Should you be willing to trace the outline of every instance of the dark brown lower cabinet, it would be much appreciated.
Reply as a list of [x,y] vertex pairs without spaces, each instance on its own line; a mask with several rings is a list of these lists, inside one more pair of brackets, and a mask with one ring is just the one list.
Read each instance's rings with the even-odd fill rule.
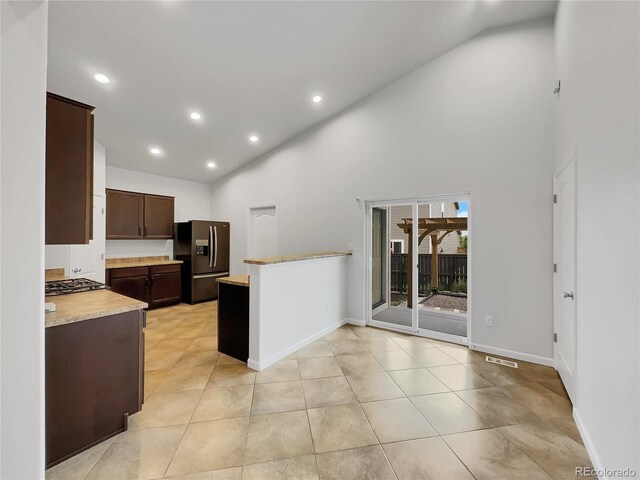
[[169,265],[165,266],[158,266],[150,267],[150,300],[149,302],[150,308],[154,308],[172,304],[179,303],[181,298],[181,278],[180,265]]
[[67,459],[114,435],[126,430],[128,417],[141,409],[143,401],[144,363],[144,353],[143,310],[123,313],[46,328],[45,332],[46,430],[46,468],[50,467]]
[[107,270],[106,281],[107,285],[111,287],[112,291],[147,303],[151,309],[179,303],[181,298],[181,264],[176,264],[145,267],[136,267],[112,269]]
[[147,274],[142,276],[136,276],[116,278],[112,278],[110,284],[112,291],[144,302],[149,304],[149,278]]
[[218,351],[232,357],[247,363],[249,353],[249,287],[225,283],[218,283]]

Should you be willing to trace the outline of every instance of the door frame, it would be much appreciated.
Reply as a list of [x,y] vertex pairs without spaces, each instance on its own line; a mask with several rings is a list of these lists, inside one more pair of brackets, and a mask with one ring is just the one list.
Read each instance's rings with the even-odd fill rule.
[[[571,225],[574,234],[572,247],[574,267],[572,272],[573,282],[574,305],[572,323],[574,337],[573,346],[573,350],[571,354],[573,365],[572,384],[569,386],[565,385],[562,379],[563,384],[572,401],[576,398],[578,375],[577,364],[577,352],[578,332],[577,315],[578,307],[577,300],[578,296],[577,273],[577,218],[578,214],[577,195],[577,170],[578,166],[575,148],[571,153],[568,160],[557,169],[553,175],[553,186],[552,184],[554,198],[552,223],[553,227],[553,258],[554,266],[557,262],[557,251],[556,232],[557,234],[555,200],[557,179],[568,167],[573,166],[573,184],[574,188],[573,195],[573,225]],[[553,310],[553,329],[554,335],[558,331],[559,315],[557,305],[556,288],[558,287],[556,275],[554,271],[552,286]],[[554,338],[553,347],[554,367],[559,373],[558,345]]]
[[[372,316],[375,316],[379,312],[383,310],[388,307],[390,298],[390,281],[387,280],[385,283],[384,302],[378,306],[372,309]],[[389,245],[389,207],[372,207],[372,209],[377,208],[385,210],[385,239],[383,245]],[[387,251],[386,259],[385,274],[389,276],[388,274],[390,266],[390,255]],[[371,213],[371,227],[373,227],[372,211]],[[373,249],[370,250],[373,252]]]
[[[365,324],[377,327],[464,345],[471,344],[473,331],[472,300],[473,295],[472,276],[472,260],[473,240],[467,248],[467,283],[468,287],[467,308],[467,333],[465,337],[419,328],[417,303],[418,299],[418,281],[413,282],[411,293],[414,307],[412,311],[412,326],[408,327],[390,324],[374,320],[371,306],[372,276],[372,216],[371,212],[373,207],[387,207],[412,205],[412,217],[415,225],[417,222],[419,205],[423,204],[464,201],[468,203],[468,224],[467,229],[468,235],[472,236],[472,200],[470,192],[462,192],[458,193],[414,196],[399,198],[365,200],[366,199],[357,199],[364,205],[364,259],[363,266],[365,293],[362,315]],[[419,248],[413,248],[413,263],[415,267],[414,278],[418,279],[418,262]],[[418,230],[414,229],[412,233],[414,245],[418,243]],[[387,239],[389,234],[387,229]]]

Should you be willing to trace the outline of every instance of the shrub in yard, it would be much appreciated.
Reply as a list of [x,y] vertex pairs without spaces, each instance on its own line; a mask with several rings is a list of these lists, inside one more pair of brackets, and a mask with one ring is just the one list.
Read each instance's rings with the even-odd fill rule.
[[458,293],[467,293],[467,283],[465,282],[455,282],[452,288],[452,291]]

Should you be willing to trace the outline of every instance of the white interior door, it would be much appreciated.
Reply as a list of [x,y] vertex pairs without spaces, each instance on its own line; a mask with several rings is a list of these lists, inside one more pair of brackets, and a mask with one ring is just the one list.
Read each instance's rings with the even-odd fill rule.
[[250,219],[248,245],[248,252],[249,258],[264,258],[273,257],[278,255],[277,240],[277,219],[275,206],[250,209]]
[[576,372],[576,319],[575,298],[576,294],[575,283],[576,209],[576,194],[575,179],[576,173],[575,160],[573,159],[554,176],[554,192],[555,196],[553,221],[554,225],[554,261],[555,265],[554,284],[554,330],[555,334],[554,353],[555,365],[568,393],[573,401],[575,394]]

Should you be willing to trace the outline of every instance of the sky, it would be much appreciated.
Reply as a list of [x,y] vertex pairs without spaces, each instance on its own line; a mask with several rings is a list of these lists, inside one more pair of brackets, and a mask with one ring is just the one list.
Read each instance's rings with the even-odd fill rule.
[[[459,207],[460,207],[457,213],[457,217],[468,217],[468,202],[459,202]],[[461,235],[465,236],[469,236],[467,231],[463,231],[462,233],[461,231]]]
[[459,202],[459,207],[460,207],[457,213],[457,217],[468,217],[468,202]]

